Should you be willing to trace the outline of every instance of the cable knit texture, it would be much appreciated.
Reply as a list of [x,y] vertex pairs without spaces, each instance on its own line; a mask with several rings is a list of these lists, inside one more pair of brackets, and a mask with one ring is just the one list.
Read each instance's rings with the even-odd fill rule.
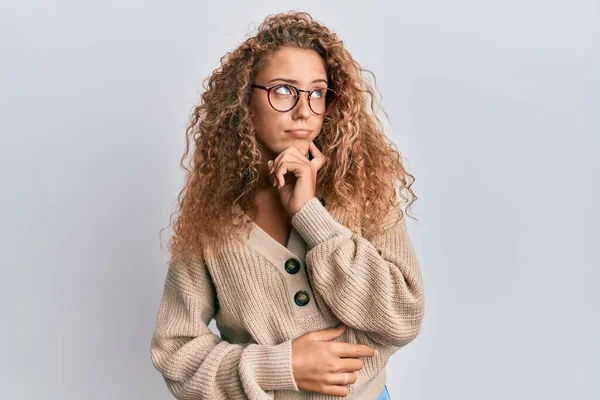
[[[394,224],[399,215],[397,210],[390,212],[383,222],[384,233],[368,238],[353,232],[344,225],[348,217],[344,210],[329,211],[316,196],[307,202],[292,218],[292,229],[286,247],[278,242],[252,221],[243,244],[227,244],[218,251],[206,250],[201,258],[169,263],[150,350],[153,365],[162,375],[174,398],[191,400],[336,399],[340,398],[298,389],[292,370],[292,340],[306,333],[346,324],[345,332],[333,341],[364,344],[378,349],[374,357],[362,357],[363,368],[357,372],[357,381],[349,386],[347,399],[376,400],[386,381],[385,367],[391,355],[413,340],[420,331],[424,312],[424,291],[420,268],[403,218]],[[221,336],[209,330],[208,325],[214,318]]]

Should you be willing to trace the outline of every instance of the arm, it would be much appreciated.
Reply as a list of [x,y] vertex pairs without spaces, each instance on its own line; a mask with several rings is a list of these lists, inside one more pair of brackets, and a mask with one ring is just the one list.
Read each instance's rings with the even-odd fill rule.
[[306,241],[308,246],[306,257],[307,272],[315,289],[328,305],[339,320],[351,327],[364,332],[375,342],[385,345],[402,347],[414,339],[419,332],[424,314],[424,291],[419,264],[406,229],[404,218],[396,224],[399,214],[396,210],[390,211],[383,222],[385,232],[369,240],[356,234],[334,218],[315,196],[304,205],[292,218],[292,224]]
[[291,365],[291,340],[275,345],[243,344],[231,344],[211,332],[207,325],[216,313],[216,291],[203,261],[187,265],[173,263],[169,265],[155,328],[153,333],[150,350],[153,365],[162,375],[170,392],[178,399],[272,399],[274,394],[266,392],[273,390],[298,390],[293,375]]

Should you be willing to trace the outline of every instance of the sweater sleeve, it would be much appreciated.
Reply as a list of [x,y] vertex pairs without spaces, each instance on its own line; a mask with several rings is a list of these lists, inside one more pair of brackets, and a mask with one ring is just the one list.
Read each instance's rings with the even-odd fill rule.
[[157,318],[150,346],[151,359],[154,366],[162,375],[170,392],[178,399],[247,399],[254,400],[274,398],[273,390],[298,390],[292,371],[291,356],[291,339],[277,345],[243,344],[231,344],[209,330],[208,324],[215,314],[217,305],[215,288],[204,262],[187,265],[169,264]]
[[389,211],[383,223],[384,232],[368,240],[338,222],[315,196],[303,205],[292,217],[292,225],[307,242],[308,250],[306,257],[307,273],[314,289],[324,300],[339,320],[357,330],[365,332],[374,342],[386,345],[401,347],[413,340],[419,334],[424,314],[424,291],[420,268],[413,246],[406,229],[404,218],[395,223],[399,217],[399,211]]

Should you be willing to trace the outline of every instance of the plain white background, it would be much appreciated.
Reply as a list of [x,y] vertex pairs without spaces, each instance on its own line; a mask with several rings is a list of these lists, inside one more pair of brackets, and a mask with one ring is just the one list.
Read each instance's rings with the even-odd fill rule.
[[0,397],[7,399],[169,399],[170,395],[150,360],[149,347],[166,268],[168,230],[160,248],[159,230],[167,225],[183,180],[179,165],[188,113],[199,98],[202,80],[219,66],[219,58],[239,44],[267,14],[295,9],[307,11],[338,33],[357,61],[374,72],[390,122],[385,133],[395,141],[416,181],[417,202],[414,211],[420,222],[407,221],[421,263],[426,287],[426,318],[419,338],[394,355],[386,368],[391,399],[547,399],[599,399],[598,378],[600,371],[599,321],[598,196],[600,113],[599,4],[594,1],[404,1],[394,2],[268,1],[256,2],[58,1],[48,2],[25,0],[0,5],[0,94],[2,234],[2,351]]

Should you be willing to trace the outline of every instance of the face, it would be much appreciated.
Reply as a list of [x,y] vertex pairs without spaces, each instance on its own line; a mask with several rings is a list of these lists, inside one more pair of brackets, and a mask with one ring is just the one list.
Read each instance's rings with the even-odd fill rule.
[[[273,159],[289,146],[294,146],[303,154],[308,156],[310,142],[319,135],[323,122],[323,116],[315,114],[309,107],[308,100],[308,93],[300,91],[300,98],[294,108],[285,112],[279,112],[272,108],[269,102],[266,89],[253,88],[250,104],[253,114],[253,122],[257,132],[258,140],[264,160]],[[284,47],[267,57],[263,67],[258,73],[253,83],[264,86],[286,83],[303,90],[311,90],[317,88],[327,88],[327,76],[324,62],[316,51],[288,47]],[[307,130],[309,135],[303,136],[292,133],[291,130]],[[287,93],[285,88],[281,88],[280,93]]]

